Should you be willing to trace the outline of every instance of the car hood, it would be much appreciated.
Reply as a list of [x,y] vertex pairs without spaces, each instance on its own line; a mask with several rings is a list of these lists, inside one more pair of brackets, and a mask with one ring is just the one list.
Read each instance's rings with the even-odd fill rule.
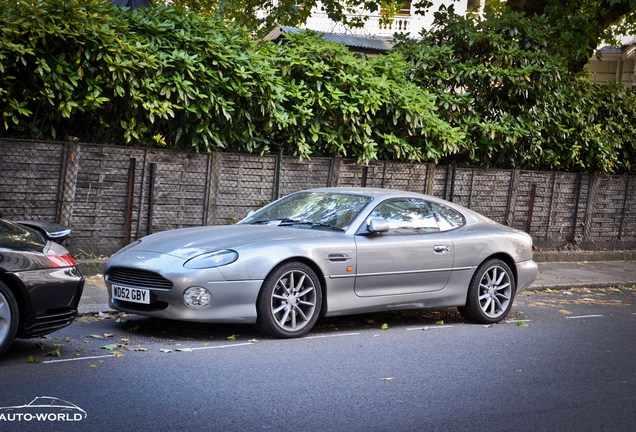
[[142,238],[140,242],[125,250],[138,251],[145,251],[171,255],[186,260],[207,252],[226,249],[239,249],[245,245],[261,242],[268,242],[293,241],[332,236],[342,236],[342,233],[324,230],[261,225],[246,225],[239,224],[235,225],[189,228],[170,230],[158,233]]

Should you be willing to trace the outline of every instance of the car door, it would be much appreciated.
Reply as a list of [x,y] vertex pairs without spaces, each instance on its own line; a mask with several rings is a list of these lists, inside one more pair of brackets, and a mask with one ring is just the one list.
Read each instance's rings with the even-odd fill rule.
[[441,232],[435,216],[426,201],[415,198],[402,198],[383,202],[372,212],[367,220],[380,219],[389,222],[389,232],[377,234],[361,231],[355,236],[357,252],[355,291],[358,296],[364,297],[424,293],[443,289],[449,280],[453,265],[453,248],[452,241],[445,233]]

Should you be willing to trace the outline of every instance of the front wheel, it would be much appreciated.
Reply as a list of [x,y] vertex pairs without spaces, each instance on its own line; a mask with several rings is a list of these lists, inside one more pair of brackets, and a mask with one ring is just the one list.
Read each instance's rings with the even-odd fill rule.
[[17,331],[18,323],[18,307],[14,295],[5,283],[0,282],[0,357],[7,351],[14,339]]
[[302,336],[311,330],[318,318],[322,302],[322,294],[320,280],[310,267],[300,262],[290,262],[275,269],[265,280],[257,301],[257,309],[258,317],[256,325],[259,331],[272,336],[282,338],[290,338]]
[[469,286],[466,305],[458,308],[461,315],[467,320],[487,324],[496,323],[504,319],[508,314],[512,307],[515,290],[515,282],[513,274],[508,265],[504,262],[498,259],[491,259],[479,266]]

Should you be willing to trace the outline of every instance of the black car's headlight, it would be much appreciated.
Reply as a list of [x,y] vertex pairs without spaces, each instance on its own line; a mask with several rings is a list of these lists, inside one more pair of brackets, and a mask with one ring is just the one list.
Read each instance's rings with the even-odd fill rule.
[[185,268],[194,269],[214,268],[230,264],[237,260],[239,255],[236,251],[230,250],[221,250],[202,254],[187,261],[184,265]]

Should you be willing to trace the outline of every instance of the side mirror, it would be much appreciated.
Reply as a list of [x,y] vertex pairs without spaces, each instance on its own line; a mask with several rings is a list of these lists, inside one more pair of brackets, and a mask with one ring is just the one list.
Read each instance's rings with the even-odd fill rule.
[[371,219],[368,223],[367,227],[369,232],[374,233],[378,233],[378,234],[387,232],[390,230],[390,226],[389,222],[384,219]]

